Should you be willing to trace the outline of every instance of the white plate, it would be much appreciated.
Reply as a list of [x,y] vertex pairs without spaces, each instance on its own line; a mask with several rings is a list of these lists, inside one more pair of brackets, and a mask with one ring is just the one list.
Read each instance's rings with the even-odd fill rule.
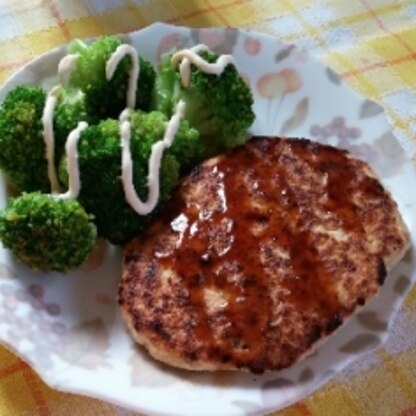
[[[388,278],[378,297],[355,316],[311,357],[287,370],[260,376],[219,373],[215,374],[195,373],[173,370],[151,360],[143,350],[136,348],[124,328],[115,300],[116,287],[120,277],[120,252],[102,243],[92,258],[82,269],[66,277],[53,273],[36,273],[15,262],[9,252],[0,249],[0,340],[27,361],[49,385],[60,390],[79,393],[103,399],[147,414],[172,415],[234,415],[259,414],[281,408],[303,398],[343,369],[360,354],[385,342],[388,332],[388,325],[402,302],[405,293],[416,278],[414,248]],[[412,190],[416,181],[416,173],[409,158],[393,136],[381,107],[355,94],[329,69],[307,56],[303,51],[269,36],[237,30],[211,29],[194,30],[159,24],[125,36],[148,59],[155,64],[162,53],[175,46],[185,47],[202,42],[221,53],[232,53],[254,93],[257,118],[252,130],[258,134],[279,134],[309,137],[346,148],[368,160],[394,195],[415,242],[416,230],[416,193]],[[47,53],[24,67],[7,82],[0,92],[0,100],[16,85],[26,83],[50,86],[56,81],[57,62],[65,53],[64,47]],[[5,205],[5,189],[0,196],[0,205]]]

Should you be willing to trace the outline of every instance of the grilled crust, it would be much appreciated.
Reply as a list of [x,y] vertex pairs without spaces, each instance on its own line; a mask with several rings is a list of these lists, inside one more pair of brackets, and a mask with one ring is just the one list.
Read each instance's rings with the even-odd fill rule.
[[316,345],[341,325],[355,310],[376,295],[389,270],[404,254],[409,245],[410,237],[395,203],[366,163],[341,150],[302,139],[254,138],[244,145],[199,166],[186,178],[165,210],[153,221],[145,232],[125,246],[122,277],[118,299],[123,316],[134,339],[146,348],[153,357],[170,365],[191,370],[247,370],[255,373],[286,368],[314,350]]

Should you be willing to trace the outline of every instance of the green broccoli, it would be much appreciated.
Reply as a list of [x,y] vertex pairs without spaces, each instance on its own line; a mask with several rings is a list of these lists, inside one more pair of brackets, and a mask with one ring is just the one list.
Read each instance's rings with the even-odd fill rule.
[[[76,65],[69,79],[69,86],[81,90],[85,93],[88,113],[98,119],[116,118],[126,106],[126,96],[128,87],[129,71],[131,64],[129,57],[125,57],[118,66],[111,80],[106,79],[106,64],[112,54],[123,42],[115,36],[105,36],[88,45],[78,40],[70,44],[68,48],[69,53],[79,55]],[[149,62],[139,57],[140,72],[137,87],[136,108],[146,111],[150,109],[151,95],[155,78],[155,71]]]
[[44,103],[45,103],[46,95],[45,91],[41,87],[26,85],[21,85],[23,86],[18,86],[9,92],[3,101],[2,106],[4,109],[11,110],[15,109],[18,103],[31,103],[33,107],[38,113],[42,114]]
[[85,94],[82,91],[73,89],[66,89],[62,88],[59,92],[57,104],[54,114],[53,126],[56,144],[56,155],[59,159],[58,162],[59,162],[64,150],[65,143],[70,132],[77,127],[79,121],[84,121],[88,123],[93,123],[96,121],[88,114],[86,106]]
[[[47,170],[46,149],[43,134],[42,117],[47,95],[43,89],[35,86],[23,85],[16,88],[7,95],[0,110],[0,167],[6,174],[12,184],[19,190],[29,192],[36,191],[49,192],[50,186]],[[76,127],[79,121],[91,121],[86,113],[84,96],[80,91],[68,90],[60,90],[54,116],[55,150],[55,161],[57,165],[62,157],[67,136],[72,129]]]
[[[185,119],[181,124],[178,133],[175,137],[173,144],[165,153],[173,156],[179,164],[179,169],[180,176],[187,174],[194,167],[203,160],[204,155],[199,133],[196,129],[190,127],[188,122]],[[154,111],[146,114],[140,111],[131,112],[130,119],[133,130],[133,136],[138,137],[152,137],[152,140],[142,140],[138,143],[142,157],[141,163],[145,164],[151,152],[151,147],[154,142],[163,138],[168,120],[165,114],[158,111]]]
[[[247,131],[253,122],[255,117],[253,110],[253,98],[250,89],[233,65],[228,65],[220,76],[205,73],[198,69],[195,65],[191,65],[190,85],[186,87],[182,86],[178,67],[174,67],[171,62],[172,54],[163,56],[157,72],[152,102],[152,108],[171,116],[178,101],[183,99],[186,104],[185,118],[199,131],[204,143],[205,158],[224,151],[244,142],[247,137]],[[219,57],[215,53],[209,51],[200,53],[201,57],[210,63],[215,63]]]
[[[124,244],[145,226],[154,213],[146,216],[139,215],[126,203],[121,177],[120,123],[116,120],[108,119],[88,128],[82,132],[78,147],[78,155],[81,183],[81,191],[78,199],[87,211],[94,215],[99,235],[118,245]],[[158,112],[145,113],[140,111],[135,111],[130,114],[131,128],[131,151],[133,162],[133,179],[136,191],[142,200],[147,199],[148,192],[147,179],[148,162],[151,152],[152,145],[163,138],[167,122],[167,117]],[[161,166],[160,197],[158,207],[169,198],[173,190],[179,182],[180,169],[180,162],[175,158],[189,150],[189,155],[184,160],[185,165],[190,163],[192,156],[199,160],[200,156],[199,151],[198,132],[194,129],[190,128],[187,122],[183,121],[180,126],[174,142],[171,148],[165,151]],[[61,164],[60,173],[61,180],[66,181],[67,175],[65,159]],[[195,148],[191,149],[193,143]]]
[[91,222],[91,218],[77,201],[72,199],[56,199],[50,195],[37,192],[24,193],[20,196],[9,200],[5,209],[0,212],[0,238],[5,248],[11,249],[15,255],[20,261],[34,269],[48,271],[66,272],[81,265],[85,260],[94,247],[96,240],[96,226]]
[[0,168],[5,172],[11,183],[22,191],[33,191],[38,190],[47,192],[50,188],[47,172],[47,166],[43,136],[42,115],[47,93],[40,87],[28,86],[19,86],[7,95],[0,110]]
[[151,111],[151,101],[152,93],[156,76],[156,73],[151,63],[144,59],[139,56],[139,61],[140,69],[139,78],[137,86],[136,99],[136,109],[139,109],[143,111]]

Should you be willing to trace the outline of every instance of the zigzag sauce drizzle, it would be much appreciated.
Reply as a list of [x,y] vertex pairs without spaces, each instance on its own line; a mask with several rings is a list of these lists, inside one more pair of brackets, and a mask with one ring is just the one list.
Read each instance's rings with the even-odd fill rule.
[[[56,85],[51,89],[47,95],[42,117],[43,131],[43,136],[46,148],[45,155],[47,162],[47,168],[48,176],[51,186],[51,194],[59,198],[77,198],[80,187],[77,154],[77,144],[80,134],[89,125],[84,122],[78,123],[78,126],[73,130],[69,134],[66,145],[66,151],[68,163],[69,184],[69,190],[63,194],[59,194],[59,183],[55,163],[55,140],[53,128],[53,118],[55,110],[61,90],[62,85]],[[70,54],[61,59],[58,65],[58,73],[61,84],[66,83],[78,59],[78,55]]]
[[[42,117],[43,131],[43,139],[45,143],[46,150],[45,154],[48,168],[48,176],[51,187],[51,194],[56,197],[64,199],[69,198],[76,198],[79,193],[80,187],[77,146],[80,135],[83,130],[87,128],[88,124],[83,121],[79,123],[77,127],[70,132],[65,147],[68,164],[68,175],[69,187],[68,191],[63,194],[59,194],[59,183],[55,163],[55,136],[53,130],[53,116],[62,86],[57,85],[51,89],[47,95]],[[59,61],[58,68],[58,73],[61,84],[66,82],[78,59],[78,55],[73,54],[65,56]]]
[[42,116],[43,134],[46,150],[47,170],[48,176],[51,186],[51,193],[55,194],[59,193],[59,184],[55,164],[55,143],[53,127],[53,116],[60,90],[60,85],[53,87],[47,96]]
[[122,179],[126,200],[133,209],[140,215],[146,215],[153,211],[157,204],[160,192],[160,166],[164,150],[168,148],[172,145],[174,139],[185,111],[185,103],[181,100],[177,105],[175,113],[169,121],[163,139],[153,145],[150,157],[148,163],[148,195],[147,200],[143,202],[138,196],[135,190],[133,182],[133,167],[130,148],[131,128],[129,120],[128,109],[124,110],[120,117],[121,126],[120,130],[122,147]]
[[189,86],[191,70],[191,63],[197,67],[203,72],[208,74],[221,75],[227,66],[231,64],[235,66],[235,58],[231,55],[221,55],[215,63],[210,63],[204,60],[198,53],[210,50],[205,44],[199,44],[189,49],[184,49],[179,51],[172,56],[171,61],[172,66],[177,66],[180,61],[179,70],[182,84],[185,88]]
[[181,101],[178,104],[175,113],[169,121],[163,139],[153,145],[150,157],[148,163],[148,196],[146,201],[142,201],[139,197],[134,187],[133,176],[133,163],[131,155],[130,143],[131,139],[131,125],[129,119],[129,110],[134,109],[137,89],[137,82],[139,74],[139,62],[136,50],[131,45],[120,45],[110,58],[106,66],[106,74],[108,81],[112,78],[119,63],[126,55],[130,55],[132,62],[132,66],[130,72],[127,96],[127,108],[120,114],[120,130],[122,153],[122,182],[126,200],[133,209],[140,215],[146,215],[153,211],[157,204],[160,193],[160,166],[164,150],[170,147],[172,144],[185,110],[185,103]]

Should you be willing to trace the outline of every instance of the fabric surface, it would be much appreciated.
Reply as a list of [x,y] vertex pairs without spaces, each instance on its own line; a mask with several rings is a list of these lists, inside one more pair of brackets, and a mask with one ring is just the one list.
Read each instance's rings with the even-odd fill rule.
[[[36,0],[29,2],[18,0],[0,0],[0,83],[4,82],[9,75],[31,59],[52,48],[75,38],[135,30],[156,21],[196,27],[216,26],[245,28],[272,34],[305,47],[328,64],[360,93],[383,104],[398,137],[411,139],[416,146],[416,4],[414,0],[359,0],[355,1],[271,0],[129,0]],[[383,347],[362,357],[331,382],[303,401],[276,414],[284,416],[306,415],[384,415],[416,416],[416,287],[409,294],[391,329],[389,340]],[[133,415],[134,413],[101,401],[55,391],[46,386],[32,370],[16,356],[0,346],[0,415],[10,416],[55,415]]]

